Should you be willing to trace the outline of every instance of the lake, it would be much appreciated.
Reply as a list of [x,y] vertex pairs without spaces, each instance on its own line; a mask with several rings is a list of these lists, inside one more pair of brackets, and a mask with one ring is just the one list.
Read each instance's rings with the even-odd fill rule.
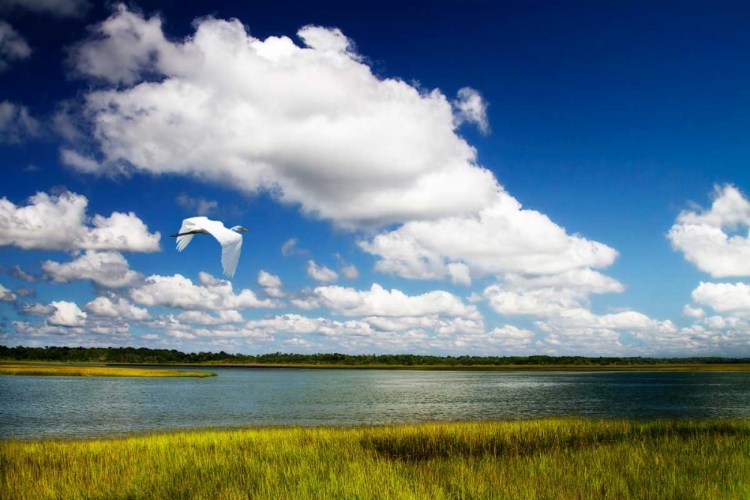
[[519,372],[260,369],[208,367],[219,376],[204,379],[184,378],[48,377],[0,376],[0,437],[26,438],[111,436],[144,431],[204,427],[237,427],[253,425],[356,425],[575,416],[602,418],[750,418],[750,373],[586,372]]

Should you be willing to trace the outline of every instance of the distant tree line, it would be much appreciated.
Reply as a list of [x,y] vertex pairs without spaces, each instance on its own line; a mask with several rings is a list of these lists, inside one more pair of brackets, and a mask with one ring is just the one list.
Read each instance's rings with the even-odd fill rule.
[[750,363],[750,358],[697,357],[677,358],[625,357],[544,356],[441,356],[410,354],[352,355],[335,353],[297,354],[279,352],[259,355],[233,354],[222,351],[217,353],[211,352],[185,353],[176,350],[123,347],[92,348],[76,347],[9,347],[0,345],[0,360],[74,362],[123,363],[142,364],[184,364],[199,363],[222,364],[340,365],[345,366],[390,365],[399,366],[472,366],[525,365],[629,365]]

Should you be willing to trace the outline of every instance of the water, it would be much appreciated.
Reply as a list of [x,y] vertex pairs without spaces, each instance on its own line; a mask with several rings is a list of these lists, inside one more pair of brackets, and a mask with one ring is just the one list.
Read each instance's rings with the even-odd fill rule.
[[111,436],[144,431],[202,427],[236,427],[252,425],[354,425],[438,421],[513,419],[555,416],[655,418],[750,418],[750,373],[540,372],[497,372],[263,369],[210,368],[219,375],[211,378],[109,378],[1,376],[0,381],[0,437],[30,438]]

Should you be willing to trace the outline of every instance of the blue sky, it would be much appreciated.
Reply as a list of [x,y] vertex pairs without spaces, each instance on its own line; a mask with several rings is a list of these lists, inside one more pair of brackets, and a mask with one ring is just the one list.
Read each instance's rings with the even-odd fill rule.
[[[371,3],[298,5],[279,2],[238,8],[233,2],[139,2],[124,4],[83,0],[12,0],[0,9],[0,160],[6,173],[0,191],[0,341],[8,345],[124,345],[241,352],[423,352],[441,354],[750,355],[750,203],[747,198],[750,73],[744,63],[750,48],[746,9],[734,3],[639,3],[602,7],[588,1],[559,6],[535,2],[436,4]],[[218,244],[209,237],[197,238],[180,254],[170,237],[185,218],[198,215],[248,227],[236,276],[223,278]]]

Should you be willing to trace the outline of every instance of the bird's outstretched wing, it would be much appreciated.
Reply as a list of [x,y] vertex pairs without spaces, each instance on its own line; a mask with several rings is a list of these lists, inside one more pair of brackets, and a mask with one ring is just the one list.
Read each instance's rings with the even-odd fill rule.
[[202,229],[217,239],[222,247],[222,265],[224,274],[230,278],[234,276],[238,263],[241,251],[242,243],[242,235],[227,228],[221,222],[210,220],[204,217],[192,219],[203,219],[200,223]]
[[[205,217],[194,217],[190,218],[184,219],[179,232],[177,233],[182,236],[177,236],[176,243],[178,251],[183,251],[191,241],[193,237],[197,232],[201,232],[204,221],[210,221]],[[189,234],[183,234],[185,233],[191,233]]]

